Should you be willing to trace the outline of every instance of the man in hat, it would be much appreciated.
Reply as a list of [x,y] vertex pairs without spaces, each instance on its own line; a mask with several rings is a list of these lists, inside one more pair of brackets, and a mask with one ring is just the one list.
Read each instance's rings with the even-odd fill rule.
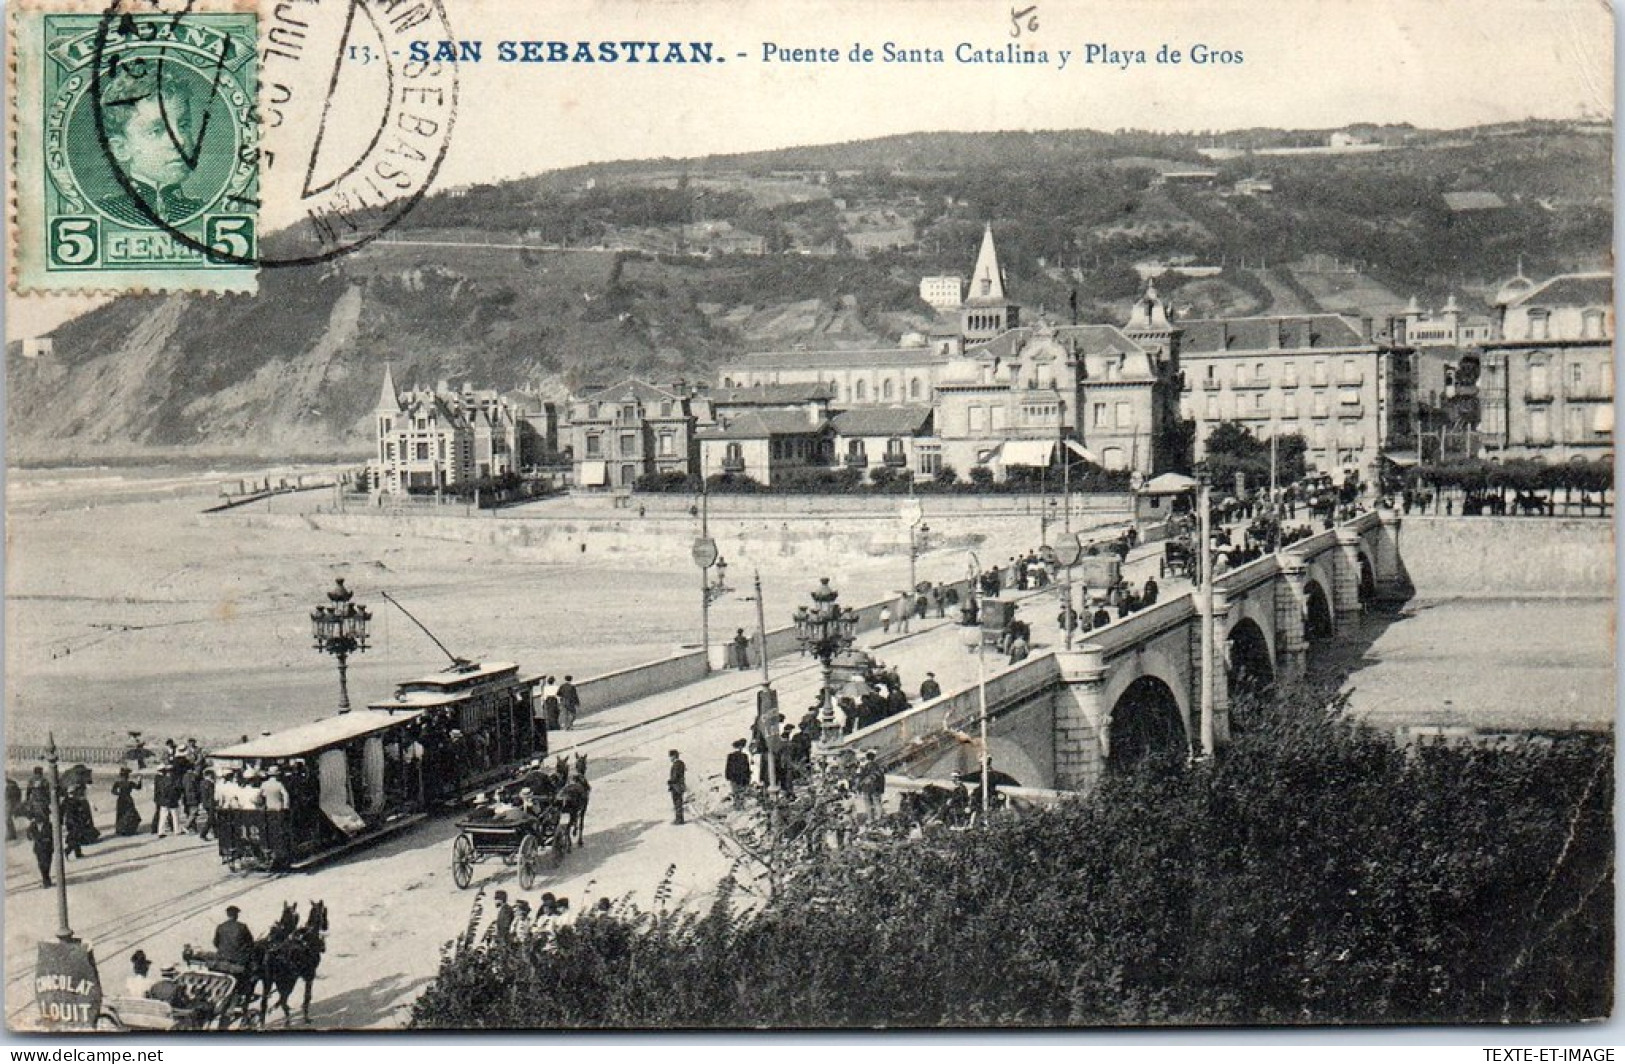
[[492,934],[493,939],[500,941],[508,939],[511,934],[515,918],[515,914],[509,903],[505,890],[498,890],[494,894],[495,913]]
[[165,764],[159,768],[154,779],[155,812],[152,830],[160,837],[166,837],[171,831],[180,832],[178,811],[180,802],[178,781],[170,764]]
[[557,690],[557,696],[559,703],[559,712],[561,723],[566,730],[572,729],[581,708],[580,698],[572,676],[567,674]]
[[127,996],[138,998],[145,997],[155,981],[150,974],[150,962],[143,950],[137,950],[131,957],[132,973],[127,979],[125,986]]
[[266,778],[260,788],[259,799],[260,807],[265,810],[267,855],[273,867],[281,867],[285,859],[287,810],[289,806],[289,793],[280,779],[280,767],[272,764],[267,770]]
[[670,766],[668,777],[668,790],[674,807],[674,823],[680,825],[684,823],[684,798],[686,790],[686,765],[681,759],[678,750],[669,751]]
[[931,700],[941,697],[942,692],[933,672],[928,672],[927,676],[920,689],[920,698],[922,702]]
[[31,842],[44,889],[53,887],[52,872],[55,854],[55,836],[49,811],[41,813],[30,812],[31,819],[27,833]]
[[233,966],[238,974],[245,970],[251,958],[254,941],[252,933],[239,919],[240,909],[234,905],[226,908],[226,920],[216,927],[212,941],[220,963]]
[[727,756],[725,764],[725,778],[730,785],[735,809],[743,809],[747,792],[751,782],[751,768],[749,755],[746,751],[747,739],[738,739],[733,742],[731,751]]

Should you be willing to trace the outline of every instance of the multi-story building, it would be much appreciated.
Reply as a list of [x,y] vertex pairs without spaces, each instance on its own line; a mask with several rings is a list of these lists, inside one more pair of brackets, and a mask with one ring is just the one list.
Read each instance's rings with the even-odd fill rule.
[[1612,457],[1613,422],[1613,304],[1611,272],[1562,274],[1537,285],[1520,275],[1503,287],[1497,299],[1500,316],[1498,339],[1483,342],[1479,389],[1482,442],[1488,457],[1541,458],[1554,462]]
[[608,387],[588,392],[570,401],[568,418],[575,486],[631,488],[640,476],[657,473],[690,473],[693,467],[695,418],[687,395],[632,378]]
[[416,388],[398,393],[390,367],[386,365],[375,416],[376,446],[367,471],[369,490],[386,493],[443,490],[520,471],[524,463],[522,424],[529,412],[520,410],[510,399],[493,390],[477,390],[467,383],[455,391],[442,380],[435,389]]
[[1263,440],[1275,435],[1301,434],[1307,442],[1307,458],[1319,470],[1337,477],[1358,476],[1363,482],[1374,483],[1380,454],[1391,437],[1403,437],[1412,429],[1414,392],[1412,350],[1403,343],[1403,322],[1390,324],[1390,337],[1377,341],[1352,320],[1333,314],[1183,320],[1180,359],[1184,375],[1183,415],[1195,423],[1195,457],[1203,458],[1208,434],[1221,422],[1238,421]]
[[920,298],[929,305],[940,310],[956,310],[960,307],[963,296],[963,279],[957,275],[922,276],[919,287]]
[[940,373],[954,355],[926,346],[830,351],[785,351],[750,353],[723,365],[717,372],[723,390],[764,386],[822,384],[832,388],[831,401],[844,408],[866,405],[931,404]]

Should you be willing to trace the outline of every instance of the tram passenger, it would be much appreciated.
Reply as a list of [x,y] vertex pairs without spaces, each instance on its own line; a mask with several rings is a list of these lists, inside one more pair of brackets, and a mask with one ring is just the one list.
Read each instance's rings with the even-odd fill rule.
[[280,767],[272,764],[267,771],[267,778],[260,788],[259,802],[265,813],[265,835],[266,857],[273,868],[285,865],[287,857],[287,813],[289,806],[289,793],[280,780]]

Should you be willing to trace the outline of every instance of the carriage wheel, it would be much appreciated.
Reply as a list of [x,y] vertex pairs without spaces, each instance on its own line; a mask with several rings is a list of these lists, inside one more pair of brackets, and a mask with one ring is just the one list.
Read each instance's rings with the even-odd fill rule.
[[521,889],[528,891],[534,886],[538,861],[536,853],[537,841],[533,835],[527,834],[521,840],[517,856],[519,884]]
[[128,1030],[120,1020],[116,1012],[105,1011],[98,1014],[94,1027],[98,1031],[124,1031]]
[[562,827],[554,833],[550,850],[552,867],[556,869],[562,866],[565,857],[570,847],[569,840]]
[[459,889],[465,889],[471,884],[473,873],[473,866],[475,862],[475,848],[472,839],[465,833],[460,835],[454,840],[452,863],[452,870],[454,882]]

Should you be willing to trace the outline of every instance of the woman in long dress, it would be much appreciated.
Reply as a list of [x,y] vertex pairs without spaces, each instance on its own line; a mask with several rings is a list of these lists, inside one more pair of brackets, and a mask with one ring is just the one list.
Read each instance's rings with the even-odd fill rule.
[[143,787],[143,781],[132,779],[128,768],[121,768],[118,779],[112,784],[112,792],[116,798],[115,831],[119,836],[131,836],[140,833],[142,818],[134,800],[134,793]]

